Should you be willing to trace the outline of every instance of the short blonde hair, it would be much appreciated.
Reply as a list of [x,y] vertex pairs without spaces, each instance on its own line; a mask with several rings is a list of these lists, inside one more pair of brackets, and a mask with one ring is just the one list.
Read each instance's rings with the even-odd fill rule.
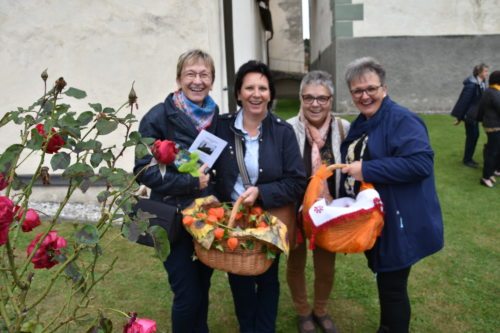
[[212,84],[215,79],[215,71],[214,62],[212,58],[209,54],[204,51],[200,49],[192,49],[180,54],[177,65],[177,80],[180,80],[181,76],[182,70],[186,65],[195,63],[200,60],[210,69],[212,78]]

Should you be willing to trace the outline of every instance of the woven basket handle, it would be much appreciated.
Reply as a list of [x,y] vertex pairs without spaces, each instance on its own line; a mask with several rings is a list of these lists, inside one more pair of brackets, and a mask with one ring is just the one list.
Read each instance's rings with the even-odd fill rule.
[[349,164],[344,164],[336,163],[338,164],[334,164],[327,166],[327,169],[330,171],[334,171],[334,170],[343,168],[347,166]]
[[238,214],[238,209],[240,205],[243,201],[244,199],[241,195],[236,201],[233,206],[229,219],[228,223],[228,227],[233,228],[236,218],[237,212]]
[[[326,167],[329,171],[333,171],[337,169],[340,169],[347,166],[349,164],[333,164]],[[370,183],[362,181],[360,191],[367,189],[374,189],[374,186]]]

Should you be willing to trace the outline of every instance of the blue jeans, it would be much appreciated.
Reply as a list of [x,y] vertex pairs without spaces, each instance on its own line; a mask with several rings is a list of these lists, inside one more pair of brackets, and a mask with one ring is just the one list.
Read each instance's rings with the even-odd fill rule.
[[240,333],[274,333],[277,315],[280,287],[278,276],[279,260],[279,256],[277,256],[270,268],[262,274],[257,276],[244,276],[232,274],[228,274],[230,286],[232,292],[236,315],[240,326]]
[[208,311],[210,281],[213,270],[202,263],[198,260],[192,261],[194,250],[192,237],[182,228],[180,239],[176,243],[171,246],[170,253],[167,259],[163,264],[168,274],[168,278],[174,297],[171,311],[172,329],[172,333],[205,333],[209,332],[207,321]]
[[463,162],[465,163],[473,161],[473,157],[479,136],[479,126],[477,121],[471,120],[464,120],[466,136]]

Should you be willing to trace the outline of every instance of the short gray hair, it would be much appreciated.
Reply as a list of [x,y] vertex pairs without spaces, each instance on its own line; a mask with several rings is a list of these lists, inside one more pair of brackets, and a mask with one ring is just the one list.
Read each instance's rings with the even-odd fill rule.
[[317,85],[321,85],[325,87],[330,91],[331,95],[334,95],[334,87],[332,79],[332,75],[324,71],[320,70],[315,70],[307,73],[303,78],[300,84],[300,93],[301,95],[305,86],[312,84]]
[[348,87],[350,87],[352,81],[358,79],[369,72],[373,72],[379,77],[381,85],[385,85],[385,78],[386,74],[385,70],[379,62],[375,59],[371,57],[363,57],[355,60],[350,63],[346,66],[345,79]]

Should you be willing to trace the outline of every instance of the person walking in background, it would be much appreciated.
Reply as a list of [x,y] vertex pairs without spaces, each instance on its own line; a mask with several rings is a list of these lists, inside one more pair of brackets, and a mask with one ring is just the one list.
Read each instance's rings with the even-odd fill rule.
[[410,302],[407,289],[408,279],[412,266],[420,260],[440,250],[444,243],[442,214],[435,186],[434,171],[434,156],[425,124],[416,114],[392,101],[388,95],[385,80],[386,72],[379,62],[372,58],[366,57],[352,61],[347,67],[345,77],[354,104],[360,113],[352,123],[348,134],[341,146],[342,159],[349,164],[341,170],[345,175],[340,191],[346,196],[355,197],[358,193],[362,182],[371,182],[379,193],[383,204],[384,216],[384,227],[373,248],[365,252],[369,266],[376,275],[380,307],[380,324],[377,333],[408,333],[411,315]]
[[[243,205],[249,206],[258,205],[265,209],[282,207],[299,201],[304,192],[306,183],[305,172],[297,142],[292,127],[269,111],[275,96],[275,88],[269,68],[263,63],[251,59],[237,70],[234,87],[235,97],[240,108],[236,114],[220,115],[216,134],[228,143],[215,165],[216,175],[215,179],[217,196],[221,202],[235,201],[240,197],[244,198]],[[245,276],[228,273],[240,333],[271,333],[275,332],[280,286],[278,277],[279,255],[277,255],[269,269],[258,276]],[[238,150],[235,145],[242,143],[242,163],[248,174],[250,184],[245,184],[237,159]]]
[[[343,119],[334,117],[332,113],[332,107],[334,96],[334,88],[331,75],[323,71],[311,71],[304,76],[300,85],[300,110],[298,115],[288,120],[295,132],[308,177],[312,176],[323,163],[328,165],[341,162],[340,149],[340,144],[349,130],[349,122]],[[313,249],[314,281],[313,308],[308,301],[305,273],[307,254],[307,248],[303,229],[300,226],[298,231],[302,233],[304,241],[298,243],[294,249],[291,247],[287,265],[287,280],[298,317],[298,332],[303,333],[316,333],[316,323],[324,333],[336,333],[337,329],[327,310],[328,300],[334,283],[335,263],[336,255],[319,247]],[[328,178],[327,183],[328,196],[338,198],[341,172],[337,170],[334,176]]]
[[489,188],[493,187],[496,182],[495,176],[500,176],[500,71],[496,71],[492,72],[489,78],[489,86],[484,92],[479,104],[477,118],[482,124],[487,136],[487,142],[484,148],[483,154],[484,158],[484,163],[482,177],[479,183]]
[[[146,113],[139,124],[139,131],[142,136],[162,140],[167,139],[173,141],[183,149],[189,148],[201,130],[214,132],[217,123],[218,107],[209,94],[215,78],[214,62],[210,55],[201,50],[195,49],[184,53],[178,58],[176,79],[179,90],[169,94],[163,103],[158,104]],[[185,229],[181,228],[179,240],[170,245],[170,252],[164,264],[174,298],[171,311],[172,333],[204,333],[209,332],[207,323],[210,281],[213,270],[198,260],[191,259],[194,252],[193,239]],[[209,182],[210,176],[204,173],[206,165],[199,167],[199,178],[186,173],[180,173],[173,164],[166,166],[165,174],[162,175],[158,164],[154,162],[153,157],[149,155],[135,162],[134,173],[138,175],[138,181],[151,189],[151,199],[164,202],[182,209],[192,203],[194,199],[212,194]]]
[[466,138],[463,160],[463,164],[469,167],[478,168],[478,164],[473,158],[476,146],[479,136],[479,126],[476,119],[477,111],[477,107],[481,98],[482,94],[486,87],[486,82],[488,74],[489,68],[486,64],[482,63],[475,66],[473,70],[473,75],[466,78],[463,82],[463,88],[457,101],[450,114],[456,118],[455,125],[459,125],[462,120],[464,122]]

